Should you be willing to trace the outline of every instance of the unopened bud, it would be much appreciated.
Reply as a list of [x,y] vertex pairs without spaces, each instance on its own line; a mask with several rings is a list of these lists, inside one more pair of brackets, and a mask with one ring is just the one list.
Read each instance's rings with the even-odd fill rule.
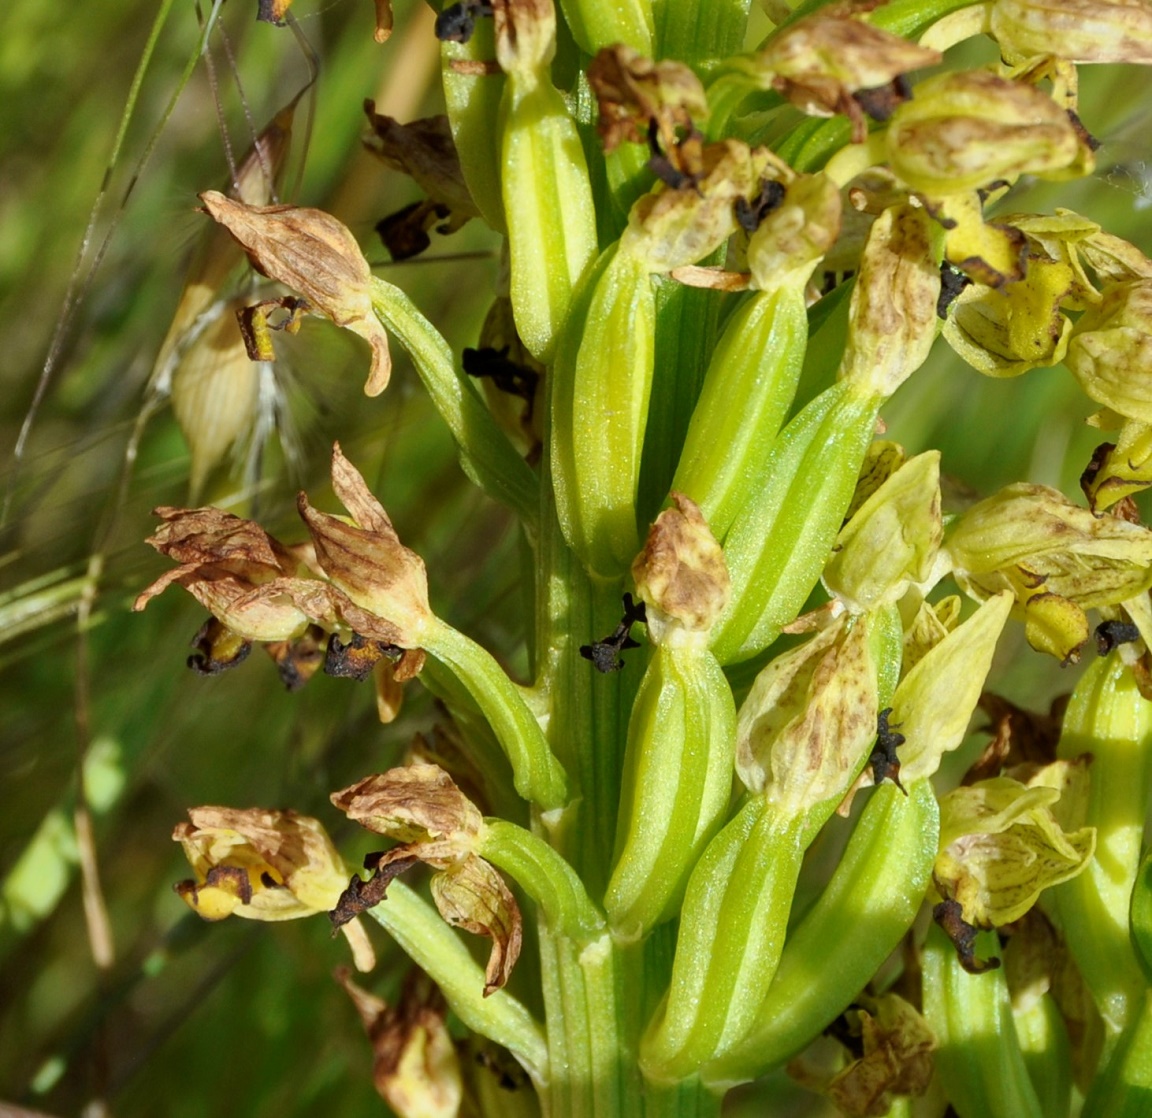
[[1026,173],[1044,175],[1064,170],[1081,155],[1079,139],[1066,114],[1052,98],[1037,88],[980,71],[943,74],[917,85],[913,98],[896,109],[886,135],[890,167],[913,189],[936,197],[986,187],[994,181]]
[[639,597],[646,603],[649,633],[656,644],[666,640],[692,643],[692,634],[698,634],[704,646],[711,626],[726,606],[730,596],[730,582],[722,550],[709,529],[698,506],[683,494],[674,491],[670,496],[675,507],[661,513],[650,529],[644,549],[631,566]]
[[991,7],[991,30],[1006,57],[1023,59],[1041,55],[1055,55],[1061,59],[1083,63],[1152,63],[1152,8],[1143,0],[995,0]]
[[803,645],[777,657],[759,674],[738,715],[736,767],[739,778],[752,792],[761,794],[790,816],[843,793],[855,776],[876,733],[878,711],[876,666],[869,641],[868,617],[852,618],[846,614]]
[[868,395],[889,396],[926,360],[937,332],[936,308],[940,290],[940,272],[933,246],[933,222],[924,209],[905,204],[888,208],[874,223],[866,243],[850,304],[848,340],[838,375],[839,380],[850,380]]

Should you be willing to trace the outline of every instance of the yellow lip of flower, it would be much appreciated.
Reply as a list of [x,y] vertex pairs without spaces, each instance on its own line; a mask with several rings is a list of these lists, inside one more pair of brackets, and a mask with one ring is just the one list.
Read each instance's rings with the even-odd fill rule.
[[207,920],[218,920],[233,914],[249,919],[277,921],[312,915],[332,909],[346,885],[349,873],[322,825],[315,819],[292,812],[260,809],[235,809],[209,806],[189,809],[190,822],[178,823],[172,838],[181,843],[197,878],[178,884],[175,890],[191,907]]

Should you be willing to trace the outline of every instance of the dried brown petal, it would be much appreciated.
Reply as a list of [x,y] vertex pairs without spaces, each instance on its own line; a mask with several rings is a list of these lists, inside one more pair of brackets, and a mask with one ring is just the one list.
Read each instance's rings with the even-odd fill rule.
[[443,770],[432,764],[416,764],[367,777],[330,797],[334,805],[357,822],[371,830],[407,842],[423,842],[440,839],[451,839],[462,849],[470,848],[483,824],[482,816]]
[[708,114],[707,100],[700,80],[688,66],[673,60],[654,62],[624,44],[615,44],[601,49],[589,65],[587,76],[599,106],[598,130],[606,152],[611,152],[622,142],[649,143],[651,127],[656,130],[661,151],[670,155],[682,133],[690,133]]
[[377,1091],[400,1118],[457,1118],[463,1094],[460,1065],[455,1046],[446,1024],[447,1006],[443,996],[429,978],[418,970],[410,971],[405,981],[398,1007],[391,1008],[382,1000],[352,982],[348,970],[342,968],[335,973],[357,1009],[374,1051],[373,1078]]
[[373,349],[372,366],[365,389],[367,395],[377,395],[387,386],[391,365],[387,336],[373,311],[370,291],[372,275],[354,237],[342,223],[324,211],[288,205],[248,206],[213,190],[199,195],[209,215],[225,227],[242,246],[254,266],[260,273],[280,282],[302,295],[314,310],[364,338]]
[[514,897],[497,871],[488,863],[476,856],[472,856],[433,877],[431,884],[433,898],[442,916],[449,924],[491,939],[492,944],[486,969],[484,995],[488,996],[505,985],[519,956],[522,943],[522,918]]
[[867,130],[863,108],[853,93],[885,87],[907,72],[939,63],[940,53],[924,48],[853,17],[875,4],[829,4],[818,12],[797,21],[770,39],[769,46],[756,57],[755,70],[805,113],[821,116],[845,113],[853,123],[853,142],[863,142]]
[[402,545],[384,509],[336,443],[332,454],[332,480],[334,491],[352,517],[353,522],[315,510],[304,493],[298,496],[298,509],[311,534],[319,567],[358,609],[341,608],[341,615],[357,633],[409,648],[419,647],[423,630],[433,617],[428,601],[427,577],[424,564],[418,555]]
[[411,177],[430,199],[448,206],[452,212],[470,216],[478,216],[478,211],[466,186],[447,116],[441,115],[416,120],[406,125],[375,111],[375,102],[369,99],[363,105],[373,134],[365,142],[365,146],[389,167]]

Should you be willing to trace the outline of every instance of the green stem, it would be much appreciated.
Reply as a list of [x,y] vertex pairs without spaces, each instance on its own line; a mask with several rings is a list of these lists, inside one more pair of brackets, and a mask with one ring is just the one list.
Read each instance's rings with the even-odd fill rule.
[[1081,1118],[1140,1118],[1152,1112],[1152,989],[1145,991],[1132,1022],[1123,1036],[1106,1068],[1095,1080],[1084,1105]]
[[[1014,1024],[1004,971],[1001,967],[975,976],[962,970],[952,944],[936,926],[931,927],[923,955],[923,1011],[937,1038],[936,1065],[948,1098],[960,1114],[979,1118],[1045,1118],[1030,1079]],[[978,940],[976,954],[986,956],[996,950],[992,933],[985,933]]]
[[1146,983],[1129,937],[1129,906],[1140,863],[1149,788],[1149,750],[1152,746],[1152,705],[1140,695],[1131,671],[1115,655],[1092,663],[1079,682],[1064,720],[1058,755],[1068,760],[1090,752],[1094,758],[1089,769],[1089,795],[1084,825],[1097,827],[1096,856],[1079,876],[1053,889],[1051,894],[1069,947],[1113,1038],[1126,1026],[1133,1011],[1139,1006]]
[[486,998],[483,994],[485,983],[484,973],[461,940],[444,922],[435,909],[399,880],[390,882],[386,898],[368,912],[392,937],[408,956],[436,982],[456,1014],[467,1027],[507,1048],[528,1072],[538,1090],[545,1091],[549,1082],[549,1054],[540,1026],[523,1004],[501,989]]
[[520,795],[547,810],[559,809],[568,801],[567,781],[563,768],[552,752],[540,726],[520,691],[490,654],[482,647],[439,619],[435,619],[422,634],[422,647],[451,670],[488,720],[513,769],[515,788]]
[[606,923],[588,896],[583,884],[568,863],[547,843],[526,829],[498,819],[489,819],[486,823],[478,851],[480,855],[511,876],[540,907],[548,925],[570,939],[585,944],[604,933]]
[[447,342],[400,289],[374,276],[372,280],[372,307],[382,324],[407,350],[424,385],[457,444],[463,470],[485,493],[511,508],[530,531],[535,528],[538,511],[538,480],[496,423],[492,415],[462,370],[458,370]]

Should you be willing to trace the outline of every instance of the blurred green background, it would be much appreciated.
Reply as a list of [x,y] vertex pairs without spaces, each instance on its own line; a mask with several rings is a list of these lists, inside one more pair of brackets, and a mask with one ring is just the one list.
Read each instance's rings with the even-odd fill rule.
[[[190,804],[276,805],[319,815],[346,844],[356,842],[327,803],[328,792],[396,762],[413,733],[436,719],[429,697],[413,686],[400,721],[380,726],[369,687],[318,675],[301,693],[285,694],[270,663],[257,653],[240,670],[207,680],[184,669],[187,645],[203,618],[194,601],[174,591],[133,615],[130,601],[166,564],[143,544],[156,505],[187,503],[188,452],[168,407],[147,423],[133,470],[125,474],[125,451],[143,404],[153,361],[177,302],[191,246],[208,220],[195,212],[197,191],[224,186],[229,173],[221,120],[236,152],[307,81],[307,61],[289,30],[253,22],[255,4],[225,4],[209,53],[181,92],[179,79],[201,36],[193,3],[173,6],[104,195],[100,186],[156,4],[59,5],[40,0],[7,3],[0,42],[0,427],[5,505],[0,586],[0,1101],[57,1115],[378,1114],[385,1109],[370,1084],[370,1050],[349,1002],[328,975],[349,957],[323,921],[202,924],[170,890],[188,869],[169,834]],[[324,505],[328,450],[337,437],[385,503],[404,541],[426,557],[436,611],[513,663],[521,663],[523,627],[514,525],[465,483],[446,435],[402,359],[387,394],[371,401],[362,394],[367,349],[319,320],[309,320],[298,337],[277,339],[291,453],[271,447],[254,500],[268,529],[296,540],[295,491],[304,486]],[[363,98],[403,120],[440,110],[430,8],[404,0],[391,42],[376,44],[370,3],[298,1],[293,13],[320,58],[320,80],[298,116],[292,199],[328,209],[350,226],[374,261],[386,259],[371,226],[418,195],[415,187],[362,151]],[[940,447],[945,471],[984,493],[1018,478],[1058,485],[1071,496],[1099,434],[1082,425],[1092,407],[1061,368],[1009,381],[986,381],[940,349],[884,411],[890,435],[913,450]],[[1147,79],[1131,67],[1085,75],[1082,117],[1105,143],[1092,181],[1032,186],[1011,208],[1073,207],[1152,252]],[[474,341],[497,278],[496,240],[475,222],[451,238],[436,239],[426,259],[380,272],[407,290],[457,350]],[[1022,704],[1043,707],[1076,676],[1026,649],[1016,627],[1003,653],[996,688]],[[96,965],[86,918],[74,817],[82,773],[112,951]],[[389,995],[401,976],[382,937],[378,991]],[[44,395],[19,461],[12,454],[40,385]],[[85,656],[76,628],[84,588],[93,593]],[[180,91],[149,160],[139,165],[170,99]],[[98,215],[78,272],[73,272],[91,210]],[[86,580],[94,554],[106,559],[98,581]],[[303,112],[313,113],[310,142],[303,147]],[[57,332],[59,357],[42,377]],[[81,289],[74,308],[64,302],[70,285]]]

